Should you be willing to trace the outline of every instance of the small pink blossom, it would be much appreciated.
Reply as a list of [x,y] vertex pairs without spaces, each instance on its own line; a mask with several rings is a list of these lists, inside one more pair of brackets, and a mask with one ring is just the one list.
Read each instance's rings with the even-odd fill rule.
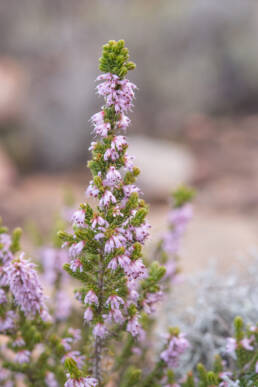
[[31,352],[27,350],[22,350],[18,352],[17,352],[15,356],[15,361],[20,364],[29,363],[31,354]]
[[80,209],[76,211],[75,211],[72,218],[73,222],[73,224],[79,227],[84,227],[85,225],[85,211],[81,209]]
[[70,264],[70,267],[73,272],[75,272],[79,270],[81,272],[83,272],[83,265],[80,259],[79,258],[75,258],[77,259],[72,260]]
[[90,305],[94,304],[97,305],[99,304],[98,298],[93,290],[90,290],[87,294],[84,299],[84,303]]
[[95,141],[91,142],[91,144],[89,148],[89,151],[94,151],[97,145],[97,142],[93,142]]
[[146,278],[147,274],[147,270],[144,264],[143,263],[142,259],[137,259],[139,260],[131,261],[129,266],[125,269],[126,274],[134,279],[142,279]]
[[128,146],[127,141],[125,136],[121,136],[115,136],[112,141],[111,145],[111,149],[119,151],[122,151],[124,148]]
[[148,223],[144,223],[143,225],[134,228],[135,236],[136,240],[141,243],[143,243],[145,239],[149,236],[149,232],[150,226]]
[[95,378],[89,377],[72,378],[71,378],[70,374],[68,374],[66,375],[68,379],[64,385],[64,387],[96,387],[98,384],[98,382]]
[[129,198],[132,193],[140,193],[140,189],[137,186],[133,185],[124,185],[123,187],[123,191],[126,198]]
[[106,327],[103,325],[105,324],[97,323],[93,330],[93,334],[95,338],[96,337],[104,338],[107,332]]
[[234,356],[235,358],[235,352],[237,347],[237,343],[235,338],[229,337],[231,338],[227,338],[226,347],[226,352]]
[[121,181],[121,176],[119,172],[112,165],[108,171],[106,175],[106,177],[104,181],[103,180],[104,185],[110,187],[114,187],[118,185]]
[[10,330],[11,330],[14,328],[16,315],[14,311],[10,310],[11,311],[6,312],[5,316],[1,317],[0,318],[0,332],[4,332]]
[[241,343],[243,347],[247,350],[251,351],[255,349],[254,348],[251,344],[251,343],[253,340],[253,338],[245,338],[241,340]]
[[45,319],[48,315],[42,288],[39,279],[37,272],[35,270],[35,264],[24,258],[24,254],[21,254],[19,259],[14,260],[10,263],[6,269],[8,274],[8,278],[10,289],[14,297],[16,302],[27,317],[38,314]]
[[108,222],[101,217],[102,216],[96,215],[95,215],[92,220],[91,223],[92,221],[92,228],[97,228],[95,227],[100,226],[107,227],[108,226]]
[[185,351],[189,346],[189,342],[188,341],[183,333],[181,333],[177,336],[172,336],[169,340],[167,347],[161,354],[161,359],[165,361],[170,368],[177,367],[179,362],[179,358]]
[[6,302],[7,301],[6,294],[4,290],[0,288],[0,304],[2,304]]
[[121,211],[120,210],[119,206],[115,206],[113,209],[112,213],[113,217],[120,216],[124,217],[123,216],[123,215]]
[[55,318],[60,321],[65,321],[68,317],[70,315],[72,303],[70,298],[66,292],[62,290],[58,290],[55,297],[55,306],[56,304],[54,315],[55,313]]
[[106,162],[109,158],[110,159],[113,161],[117,160],[119,158],[119,154],[118,153],[115,149],[109,148],[109,150],[108,148],[104,154],[104,159]]
[[84,247],[84,243],[85,242],[81,241],[80,242],[72,244],[69,249],[69,255],[71,258],[75,258],[79,256],[81,254]]
[[91,180],[87,189],[86,190],[86,195],[89,197],[97,198],[99,193],[99,189],[95,186],[94,182]]
[[101,208],[103,208],[109,206],[111,203],[114,204],[116,203],[116,199],[114,195],[108,190],[106,190],[99,203]]
[[128,321],[126,330],[134,337],[141,336],[142,334],[142,328],[138,320],[138,318],[139,317],[135,316]]
[[114,320],[116,324],[121,324],[123,323],[125,319],[120,309],[111,309],[109,313],[105,318],[108,321],[110,321]]
[[104,251],[105,249],[105,253],[108,254],[115,250],[113,249],[124,247],[126,243],[126,239],[125,238],[122,234],[117,233],[113,235],[106,241]]
[[56,379],[54,373],[48,371],[45,378],[45,382],[48,387],[58,387],[58,384]]
[[91,308],[89,307],[85,310],[84,315],[84,319],[87,323],[88,322],[92,321],[93,317],[93,313]]
[[17,339],[13,341],[12,346],[16,348],[25,346],[25,343],[22,337],[18,337]]
[[131,120],[126,115],[122,113],[118,122],[117,123],[117,128],[122,130],[126,130],[127,128],[130,124]]
[[124,300],[120,297],[116,295],[112,295],[109,297],[108,298],[106,302],[106,305],[110,305],[111,309],[119,309],[120,305],[123,305],[124,304]]
[[124,158],[125,168],[132,172],[134,168],[134,162],[135,158],[134,156],[130,156],[127,154],[125,154]]

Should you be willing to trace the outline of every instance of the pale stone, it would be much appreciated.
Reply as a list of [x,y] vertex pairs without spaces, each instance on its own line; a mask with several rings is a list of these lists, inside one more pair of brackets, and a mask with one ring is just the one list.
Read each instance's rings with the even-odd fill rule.
[[128,154],[136,156],[135,164],[140,168],[141,172],[137,182],[147,197],[154,199],[167,199],[167,197],[176,186],[183,183],[188,183],[193,179],[195,171],[195,161],[194,157],[188,148],[169,141],[160,140],[155,138],[151,138],[142,136],[129,137],[129,147]]

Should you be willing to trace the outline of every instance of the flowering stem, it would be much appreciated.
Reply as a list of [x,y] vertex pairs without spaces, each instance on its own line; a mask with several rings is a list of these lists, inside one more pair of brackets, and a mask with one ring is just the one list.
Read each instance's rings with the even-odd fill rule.
[[[100,336],[96,336],[95,341],[94,355],[94,359],[93,376],[100,382],[102,378],[101,362],[101,358],[103,346],[103,340]],[[105,269],[104,265],[104,261],[103,254],[101,254],[100,257],[100,270],[98,276],[99,298],[99,303],[98,312],[100,316],[102,313],[103,306],[104,274]]]

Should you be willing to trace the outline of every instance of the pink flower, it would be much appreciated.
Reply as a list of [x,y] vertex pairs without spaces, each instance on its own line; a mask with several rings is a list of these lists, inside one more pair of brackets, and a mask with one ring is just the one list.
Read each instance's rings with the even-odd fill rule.
[[85,310],[84,315],[84,319],[86,322],[90,322],[93,318],[93,313],[91,308],[89,307]]
[[101,112],[94,114],[91,118],[91,122],[92,122],[94,126],[94,130],[95,134],[100,136],[102,137],[106,137],[108,134],[108,132],[111,128],[111,126],[109,122],[105,122],[104,119],[104,111],[101,111]]
[[85,242],[81,241],[80,242],[72,244],[69,249],[69,255],[71,258],[75,258],[79,256],[81,253],[84,247],[84,243]]
[[12,346],[16,348],[18,347],[22,347],[25,346],[25,342],[24,342],[23,338],[20,337],[18,338],[17,339],[13,341]]
[[113,249],[124,247],[126,243],[126,240],[124,236],[118,233],[117,233],[113,235],[106,241],[104,250],[106,254],[108,254],[115,250]]
[[11,310],[7,312],[6,313],[4,317],[0,317],[0,332],[4,332],[10,330],[11,330],[14,328],[16,315],[14,311]]
[[20,364],[29,363],[31,354],[31,352],[27,350],[23,350],[18,352],[17,352],[15,357],[15,361]]
[[73,219],[72,217],[73,223],[73,224],[79,227],[84,227],[85,225],[85,211],[81,209],[79,210],[77,210],[73,215]]
[[99,203],[101,208],[109,206],[111,203],[115,204],[116,203],[116,199],[112,193],[108,190],[106,190]]
[[[104,120],[104,113],[105,115],[104,111],[99,111],[101,112],[96,113],[91,117],[90,121],[94,123],[94,124],[98,124],[103,122]],[[96,144],[95,142],[94,144]]]
[[48,371],[45,378],[45,382],[48,387],[58,387],[58,384],[56,379],[54,373]]
[[187,348],[189,347],[189,343],[182,332],[177,336],[172,336],[169,340],[167,347],[167,349],[162,352],[161,355],[161,359],[165,361],[170,368],[177,367],[178,365],[180,355],[184,353]]
[[119,129],[126,130],[127,128],[130,124],[131,120],[126,115],[122,113],[120,117],[120,119],[117,123],[117,128]]
[[149,236],[149,232],[150,226],[148,223],[144,223],[143,225],[134,228],[135,236],[136,240],[141,243]]
[[227,339],[226,348],[226,352],[232,355],[233,355],[233,357],[237,356],[235,355],[235,351],[237,347],[237,343],[235,338],[230,338],[232,337],[228,338]]
[[169,213],[169,220],[170,224],[175,225],[182,225],[189,222],[192,218],[193,214],[193,208],[191,204],[187,203],[181,207],[175,208]]
[[91,180],[88,187],[86,191],[86,194],[87,196],[97,198],[98,194],[99,194],[99,190],[95,185],[93,181]]
[[107,149],[105,153],[104,154],[104,159],[106,162],[109,158],[110,159],[113,161],[117,160],[119,157],[119,155],[117,151],[113,149],[109,149],[111,148]]
[[129,266],[131,262],[131,261],[129,257],[125,255],[120,255],[115,257],[109,262],[108,267],[109,269],[113,270],[113,271],[117,269],[118,265],[119,266],[124,270],[127,271]]
[[119,309],[120,305],[123,305],[124,304],[124,300],[120,297],[116,295],[112,295],[107,299],[106,304],[107,306],[110,305],[111,309]]
[[106,316],[106,320],[108,321],[112,321],[113,320],[118,324],[122,324],[124,321],[125,320],[123,315],[120,309],[113,309],[115,310],[110,310],[109,314]]
[[72,378],[71,378],[70,374],[68,374],[66,375],[68,379],[64,385],[64,387],[96,387],[98,384],[98,382],[95,378],[89,377]]
[[147,270],[145,266],[142,261],[142,259],[137,259],[139,260],[131,261],[129,266],[125,269],[126,274],[134,279],[142,279],[146,278],[147,274]]
[[97,337],[104,338],[107,332],[106,328],[105,328],[104,324],[98,323],[97,323],[93,330],[93,334],[95,338]]
[[80,341],[81,339],[81,330],[79,329],[75,329],[70,327],[68,330],[69,335],[71,335],[73,339],[74,343]]
[[256,363],[255,370],[256,374],[258,374],[258,360]]
[[134,156],[130,156],[127,154],[125,154],[124,158],[125,168],[132,172],[134,168],[134,162],[135,158]]
[[95,215],[92,220],[91,223],[92,221],[92,228],[96,228],[98,226],[103,226],[107,227],[108,225],[107,221],[102,218],[101,216]]
[[83,272],[83,265],[80,259],[79,258],[75,258],[77,259],[72,260],[70,264],[70,267],[73,272],[75,272],[79,270],[81,272]]
[[129,320],[127,324],[127,330],[132,336],[136,337],[142,334],[142,328],[138,320],[138,318],[139,317],[135,316]]
[[12,261],[7,268],[8,277],[10,289],[14,297],[16,302],[19,306],[26,316],[36,315],[38,312],[42,318],[46,318],[48,315],[46,307],[42,288],[40,284],[38,275],[34,268],[35,268],[35,264],[24,258],[24,254],[21,254],[20,258]]
[[108,171],[106,175],[106,177],[104,181],[103,180],[104,185],[110,187],[114,187],[118,185],[121,181],[121,176],[119,172],[112,166]]
[[129,198],[131,194],[137,192],[135,193],[140,193],[140,189],[137,186],[133,185],[124,185],[123,188],[124,194],[126,198]]
[[98,298],[93,290],[90,290],[87,294],[84,299],[84,303],[90,305],[94,304],[97,305],[99,304]]
[[251,342],[253,341],[253,337],[249,339],[247,338],[242,339],[241,342],[242,346],[247,350],[251,351],[255,349],[253,348],[255,347],[251,346]]
[[71,311],[71,302],[70,298],[66,292],[62,290],[58,290],[55,297],[55,318],[60,321],[63,321],[67,319]]
[[4,290],[0,288],[0,304],[2,304],[6,302],[7,300],[6,295]]
[[163,292],[161,291],[159,291],[155,293],[148,293],[143,303],[143,306],[144,310],[147,314],[151,314],[155,312],[155,308],[154,305],[160,301],[163,297]]
[[94,151],[97,145],[97,142],[93,142],[95,141],[91,142],[91,144],[89,148],[89,151]]
[[10,249],[12,242],[10,235],[5,233],[1,233],[3,234],[0,234],[0,260],[2,260],[2,263],[5,265],[14,258],[13,257],[13,256]]
[[120,216],[124,217],[123,216],[123,215],[121,211],[120,210],[119,206],[115,206],[113,209],[112,213],[113,217]]
[[122,151],[124,148],[128,146],[126,139],[126,138],[127,137],[119,135],[121,136],[115,136],[112,141],[111,145],[111,149],[113,150]]

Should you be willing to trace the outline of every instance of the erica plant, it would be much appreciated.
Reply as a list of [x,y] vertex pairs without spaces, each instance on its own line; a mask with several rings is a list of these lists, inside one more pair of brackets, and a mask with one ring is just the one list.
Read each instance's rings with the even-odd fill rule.
[[[171,327],[156,346],[154,330],[156,304],[169,292],[179,272],[178,260],[181,240],[187,225],[192,216],[192,191],[183,185],[172,194],[172,205],[168,219],[168,229],[161,239],[150,260],[143,256],[143,247],[151,229],[146,219],[148,209],[136,184],[136,179],[140,172],[134,164],[134,157],[128,153],[128,144],[125,135],[130,122],[128,114],[132,109],[137,87],[126,78],[128,71],[135,68],[129,57],[123,41],[111,41],[104,46],[99,68],[102,73],[98,78],[97,93],[105,100],[101,110],[92,116],[91,121],[94,140],[91,144],[92,159],[87,163],[93,176],[86,191],[86,199],[72,215],[72,227],[70,232],[60,231],[53,247],[42,248],[40,252],[45,279],[52,290],[49,310],[35,265],[20,250],[20,229],[16,229],[11,236],[6,228],[0,226],[0,385],[4,387],[18,387],[21,378],[24,385],[32,387],[117,387],[211,387],[258,386],[258,328],[254,325],[246,327],[240,317],[235,319],[235,336],[228,339],[226,362],[217,356],[210,372],[201,364],[183,376],[177,372],[182,358],[190,345],[186,335],[176,327]],[[79,285],[75,290],[75,297],[80,303],[80,312],[71,302],[67,288],[75,282]]]
[[100,383],[103,379],[103,366],[102,357],[107,341],[114,337],[120,337],[120,332],[125,331],[135,340],[144,340],[145,334],[142,325],[142,311],[160,299],[159,281],[166,271],[156,263],[148,271],[142,259],[142,248],[149,233],[150,225],[146,222],[147,208],[144,200],[140,198],[140,191],[135,182],[140,171],[134,164],[134,157],[127,153],[128,144],[125,134],[131,119],[126,115],[132,110],[136,86],[126,78],[127,72],[135,68],[134,63],[128,61],[128,52],[123,41],[116,42],[110,41],[103,49],[103,54],[100,60],[100,70],[105,73],[98,77],[97,93],[104,98],[105,103],[99,112],[93,115],[91,119],[95,141],[91,143],[92,159],[88,164],[92,174],[92,178],[86,191],[86,197],[95,199],[95,205],[91,206],[88,202],[82,203],[79,210],[73,214],[73,234],[59,233],[68,248],[71,262],[64,267],[72,276],[81,281],[82,286],[77,292],[77,297],[82,303],[84,310],[84,323],[91,327],[92,339],[89,343],[90,363],[94,378]]

